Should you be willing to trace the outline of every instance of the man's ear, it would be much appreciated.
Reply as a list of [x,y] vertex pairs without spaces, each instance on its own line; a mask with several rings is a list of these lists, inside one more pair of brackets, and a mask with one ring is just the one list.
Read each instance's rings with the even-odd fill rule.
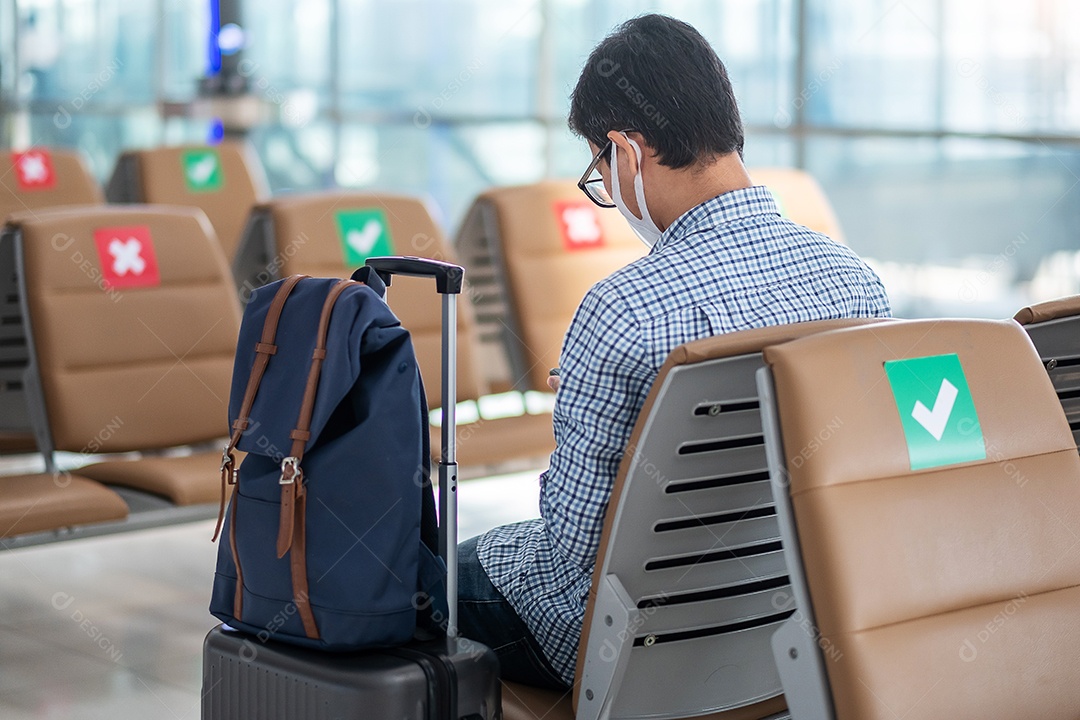
[[[634,140],[642,149],[643,154],[648,151],[639,139],[640,135],[636,133],[629,133],[625,135],[617,131],[611,131],[607,136],[618,149],[617,156],[621,198],[624,205],[636,217],[641,218],[642,214],[638,205],[634,188],[635,178],[641,174],[641,170],[637,154],[626,135],[635,136]],[[608,191],[613,193],[613,187],[606,184]]]
[[[617,131],[610,131],[606,137],[619,147],[620,169],[625,176],[624,166],[636,175],[639,171],[637,154],[634,150],[627,138],[627,134]],[[638,135],[634,139],[641,147],[640,135],[636,133],[630,133],[631,136]]]

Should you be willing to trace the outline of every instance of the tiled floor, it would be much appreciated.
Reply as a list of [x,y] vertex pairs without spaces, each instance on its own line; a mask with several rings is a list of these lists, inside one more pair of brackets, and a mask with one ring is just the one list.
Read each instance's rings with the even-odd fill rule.
[[[202,638],[217,621],[207,612],[216,548],[209,540],[214,523],[208,522],[0,552],[0,720],[194,720],[199,718]],[[499,524],[536,516],[538,496],[537,471],[471,481],[460,484],[460,538],[467,538]]]

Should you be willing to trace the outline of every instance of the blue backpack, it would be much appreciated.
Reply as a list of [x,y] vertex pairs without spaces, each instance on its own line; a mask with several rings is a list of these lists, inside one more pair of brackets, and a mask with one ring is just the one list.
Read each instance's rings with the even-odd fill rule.
[[[419,621],[446,613],[445,564],[437,557],[438,535],[430,473],[427,407],[410,336],[383,301],[385,287],[375,273],[358,272],[364,282],[294,276],[257,289],[245,309],[234,367],[229,412],[232,434],[222,459],[222,502],[215,539],[221,534],[210,612],[229,626],[254,634],[261,640],[273,639],[326,650],[347,650],[398,645],[411,640]],[[237,469],[234,448],[248,453]],[[227,487],[233,487],[229,510],[224,512]]]

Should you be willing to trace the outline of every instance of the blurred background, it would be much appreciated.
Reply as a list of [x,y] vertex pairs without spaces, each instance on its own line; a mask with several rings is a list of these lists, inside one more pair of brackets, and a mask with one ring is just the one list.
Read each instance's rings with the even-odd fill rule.
[[440,212],[444,229],[452,235],[474,195],[491,186],[579,175],[590,160],[586,145],[566,130],[567,97],[591,48],[619,22],[645,11],[665,12],[692,23],[710,40],[731,74],[747,128],[746,161],[749,166],[805,167],[820,181],[834,206],[849,242],[884,278],[898,315],[1008,316],[1024,303],[1080,291],[1080,15],[1080,3],[1067,0],[499,0],[0,0],[0,143],[16,149],[36,144],[80,148],[104,182],[121,149],[212,140],[222,132],[246,136],[258,152],[274,193],[337,186],[428,194]]

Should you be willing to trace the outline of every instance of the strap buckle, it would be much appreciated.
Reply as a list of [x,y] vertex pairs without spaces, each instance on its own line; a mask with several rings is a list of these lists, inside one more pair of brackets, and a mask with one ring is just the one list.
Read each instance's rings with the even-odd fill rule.
[[227,444],[223,450],[220,471],[224,477],[227,472],[227,483],[231,485],[236,483],[236,472],[234,466],[235,458],[231,452],[230,448]]
[[[281,463],[281,476],[279,482],[280,485],[292,484],[296,481],[302,479],[302,472],[300,468],[300,460],[296,457],[290,456],[284,458]],[[292,472],[288,472],[290,469]]]

